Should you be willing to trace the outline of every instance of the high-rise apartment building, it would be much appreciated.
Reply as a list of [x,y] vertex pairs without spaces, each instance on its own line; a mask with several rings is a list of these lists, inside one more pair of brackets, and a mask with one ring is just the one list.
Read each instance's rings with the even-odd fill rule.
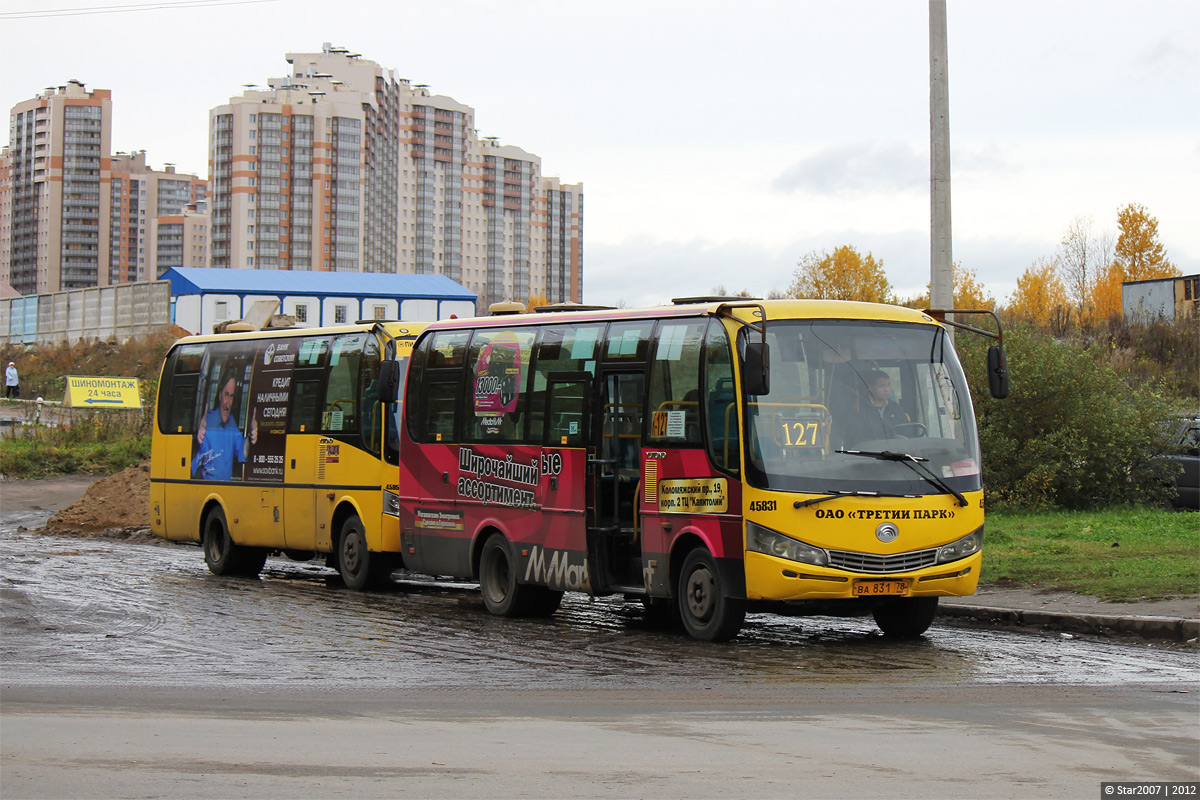
[[101,188],[101,175],[111,142],[111,100],[109,90],[88,91],[80,81],[69,81],[65,86],[47,89],[37,97],[17,104],[10,113],[9,145],[3,156],[5,177],[0,186],[0,226],[7,232],[0,240],[0,277],[23,295],[108,284],[109,198]]
[[113,283],[156,279],[169,269],[176,267],[202,267],[207,265],[207,218],[202,209],[206,200],[206,182],[194,175],[176,173],[174,166],[168,165],[161,171],[148,168],[145,150],[133,153],[118,153],[110,159],[109,182],[111,196],[109,282]]
[[326,44],[320,53],[288,53],[293,75],[268,81],[268,90],[251,90],[210,111],[211,265],[220,267],[433,274],[445,275],[478,293],[482,304],[541,296],[552,302],[582,299],[582,186],[542,176],[540,159],[520,149],[476,136],[474,109],[398,77],[374,62]]
[[145,153],[111,155],[111,91],[87,90],[81,82],[73,81],[15,106],[10,113],[9,145],[0,155],[0,281],[8,282],[23,295],[155,279],[170,267],[205,265],[206,242],[182,239],[205,236],[206,221],[196,204],[204,202],[206,183],[196,176],[176,174],[172,166],[160,172],[147,167]]

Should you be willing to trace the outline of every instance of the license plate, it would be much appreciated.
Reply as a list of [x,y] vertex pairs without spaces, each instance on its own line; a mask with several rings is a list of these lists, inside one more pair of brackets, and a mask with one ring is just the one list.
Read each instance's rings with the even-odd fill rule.
[[907,589],[907,583],[902,580],[875,580],[873,581],[855,581],[853,585],[853,595],[860,596],[904,595]]

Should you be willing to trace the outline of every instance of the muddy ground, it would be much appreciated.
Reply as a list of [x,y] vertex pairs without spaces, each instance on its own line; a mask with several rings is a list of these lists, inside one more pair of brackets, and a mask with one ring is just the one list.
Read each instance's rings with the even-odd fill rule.
[[110,476],[101,478],[85,475],[39,480],[4,481],[0,488],[0,497],[6,517],[15,513],[43,511],[54,512],[42,530],[55,535],[78,535],[150,541],[156,539],[150,532],[148,517],[150,461],[146,461]]
[[[0,483],[0,507],[6,520],[15,520],[23,527],[55,535],[111,538],[136,542],[158,543],[162,541],[150,533],[148,518],[150,461],[107,477],[75,476],[38,480],[6,480]],[[1158,616],[1180,619],[1200,619],[1200,596],[1141,601],[1136,603],[1112,603],[1069,592],[982,584],[974,597],[945,599],[947,603],[976,604],[1004,608],[1061,612],[1076,614]],[[38,512],[54,513],[42,528]]]

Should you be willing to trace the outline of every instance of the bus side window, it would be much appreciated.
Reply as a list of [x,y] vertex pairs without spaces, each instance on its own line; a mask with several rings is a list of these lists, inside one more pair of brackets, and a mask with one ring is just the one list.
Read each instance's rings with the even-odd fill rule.
[[423,417],[424,423],[422,441],[429,442],[451,442],[456,440],[457,416],[456,412],[459,406],[458,381],[431,382],[425,386]]
[[380,369],[380,349],[376,338],[371,335],[365,345],[361,361],[359,402],[362,418],[361,423],[362,445],[365,450],[375,455],[380,453],[381,434],[383,419],[383,405],[379,399],[380,395],[378,380]]
[[319,431],[321,401],[322,397],[322,380],[319,374],[302,375],[298,373],[293,380],[291,403],[288,429],[290,433],[315,433]]
[[546,397],[546,416],[548,424],[543,445],[551,447],[581,447],[587,443],[587,407],[590,394],[591,376],[585,373],[551,373],[548,377],[549,382]]
[[[530,402],[528,408],[529,422],[528,441],[549,446],[582,446],[586,441],[586,401],[590,396],[590,382],[596,371],[597,350],[603,338],[604,323],[541,327],[534,351]],[[580,406],[572,394],[582,390],[584,405]]]
[[703,349],[705,325],[703,320],[662,323],[656,339],[650,386],[650,429],[648,441],[655,444],[701,444],[699,388],[700,384],[700,357]]
[[157,413],[157,423],[160,432],[167,434],[194,432],[196,403],[200,375],[206,346],[202,344],[182,346],[171,351],[162,372],[162,382],[159,388],[159,399]]
[[721,323],[713,319],[709,325],[705,343],[704,357],[705,361],[704,378],[705,391],[703,407],[707,432],[707,443],[711,459],[718,466],[735,474],[740,473],[740,438],[738,434],[738,420],[733,380],[732,354],[728,337]]
[[359,424],[358,385],[359,370],[365,334],[359,333],[351,335],[338,337],[333,340],[329,359],[328,382],[326,390],[321,429],[324,433],[344,434],[357,432]]

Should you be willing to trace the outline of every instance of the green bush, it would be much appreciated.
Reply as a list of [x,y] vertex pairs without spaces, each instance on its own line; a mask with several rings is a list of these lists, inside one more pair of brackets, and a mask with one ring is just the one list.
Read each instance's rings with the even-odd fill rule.
[[1108,348],[1101,344],[1059,340],[1027,327],[1013,327],[1005,336],[1012,387],[1010,398],[994,400],[987,391],[985,347],[987,343],[961,333],[956,339],[972,388],[977,413],[989,506],[1032,509],[1084,509],[1127,503],[1164,504],[1172,490],[1172,466],[1152,457],[1167,450],[1164,422],[1172,406],[1155,383],[1128,380],[1127,373],[1114,368]]

